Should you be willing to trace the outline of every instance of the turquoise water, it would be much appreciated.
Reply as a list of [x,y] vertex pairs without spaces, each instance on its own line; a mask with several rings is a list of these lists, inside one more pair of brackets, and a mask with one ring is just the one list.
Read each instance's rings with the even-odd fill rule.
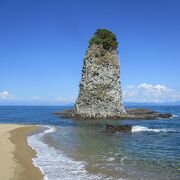
[[[34,160],[34,164],[40,167],[47,179],[53,180],[64,179],[138,179],[160,179],[164,180],[169,179],[180,179],[180,107],[176,106],[162,106],[144,107],[163,112],[168,112],[174,114],[174,118],[169,119],[145,120],[113,120],[83,121],[76,121],[69,119],[60,119],[51,113],[69,108],[70,107],[41,107],[21,106],[17,107],[13,106],[0,106],[0,123],[38,124],[44,126],[44,131],[28,138],[29,143],[38,153],[38,157]],[[133,124],[133,133],[123,133],[109,134],[105,133],[105,123],[116,124]]]

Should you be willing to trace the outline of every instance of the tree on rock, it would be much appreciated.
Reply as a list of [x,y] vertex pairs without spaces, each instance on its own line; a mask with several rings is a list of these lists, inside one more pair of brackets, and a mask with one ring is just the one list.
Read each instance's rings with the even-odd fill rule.
[[102,45],[103,48],[107,50],[110,50],[117,49],[118,45],[118,44],[115,34],[114,34],[110,31],[106,29],[98,29],[94,34],[94,36],[90,39],[89,43],[90,47],[92,44],[101,45]]

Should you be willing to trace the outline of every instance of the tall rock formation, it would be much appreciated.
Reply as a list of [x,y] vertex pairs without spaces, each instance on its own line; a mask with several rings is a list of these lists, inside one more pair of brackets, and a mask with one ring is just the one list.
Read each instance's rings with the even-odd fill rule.
[[115,35],[111,32],[107,30],[103,29],[98,29],[95,33],[89,42],[89,46],[87,51],[85,55],[83,67],[82,72],[82,78],[79,87],[80,87],[79,94],[75,104],[74,115],[77,116],[87,118],[105,118],[122,117],[126,115],[126,112],[123,105],[122,100],[122,95],[120,79],[120,69],[117,48],[118,44]]

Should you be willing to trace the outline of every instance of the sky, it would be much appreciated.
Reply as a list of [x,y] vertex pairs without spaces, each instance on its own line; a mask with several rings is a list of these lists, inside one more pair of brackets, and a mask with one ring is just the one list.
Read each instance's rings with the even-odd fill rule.
[[75,0],[15,0],[0,0],[0,105],[61,105],[74,102],[77,97],[78,93],[84,54],[88,46],[88,42],[95,31],[99,28],[105,28],[110,30],[116,34],[119,44],[118,48],[121,68],[121,82],[123,93],[123,100],[129,102],[167,102],[180,101],[180,15],[180,0]]

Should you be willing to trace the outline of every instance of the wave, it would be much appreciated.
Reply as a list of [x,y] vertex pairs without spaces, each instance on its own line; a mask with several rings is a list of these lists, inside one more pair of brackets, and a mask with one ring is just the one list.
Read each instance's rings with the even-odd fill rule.
[[174,115],[173,113],[172,117],[175,118],[179,117],[177,116],[179,115]]
[[159,129],[154,129],[146,127],[140,126],[133,126],[132,128],[132,132],[139,132],[143,131],[154,132],[176,132],[174,131],[176,130],[163,128]]
[[76,179],[80,180],[87,179],[105,179],[100,175],[94,175],[88,174],[88,173],[85,169],[85,163],[80,161],[76,161],[69,157],[64,154],[59,150],[55,149],[54,147],[50,147],[42,141],[42,139],[45,134],[52,133],[56,131],[56,127],[49,127],[48,125],[48,129],[41,133],[33,135],[28,137],[28,143],[37,153],[37,157],[33,159],[33,164],[40,169],[45,176],[44,179],[47,180],[60,180],[58,179],[65,180],[71,180]]

